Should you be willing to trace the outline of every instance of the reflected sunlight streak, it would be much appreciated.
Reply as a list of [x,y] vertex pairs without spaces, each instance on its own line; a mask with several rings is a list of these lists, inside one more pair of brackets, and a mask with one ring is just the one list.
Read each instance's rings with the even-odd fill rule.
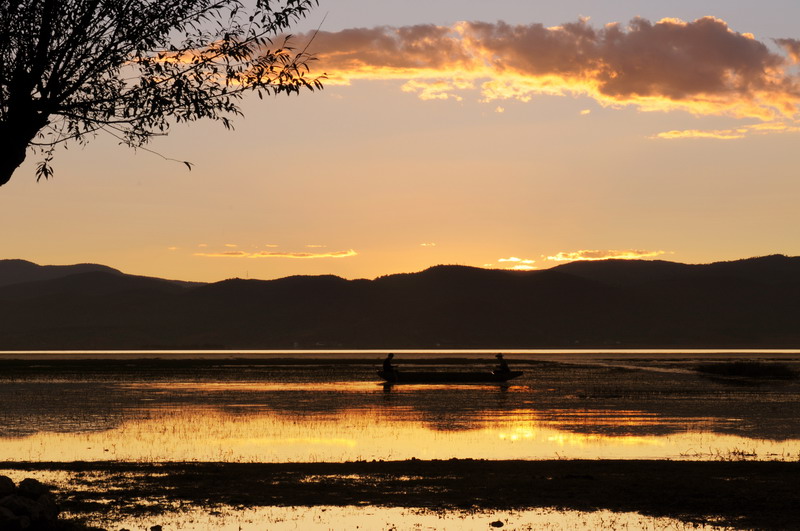
[[[537,413],[523,410],[489,414],[485,412],[475,418],[453,419],[441,423],[436,415],[430,419],[415,408],[397,404],[388,409],[346,409],[316,413],[298,410],[295,414],[270,411],[268,403],[255,407],[219,409],[195,406],[141,410],[118,426],[102,431],[67,433],[39,432],[23,437],[0,438],[0,455],[12,460],[49,461],[103,460],[140,461],[304,462],[365,460],[477,458],[496,459],[607,458],[611,459],[688,458],[699,448],[706,453],[724,453],[733,448],[751,448],[755,455],[786,455],[800,453],[800,441],[764,441],[688,429],[680,433],[647,436],[596,432],[604,427],[655,425],[668,420],[637,411],[544,411]],[[571,428],[577,423],[581,431]]]

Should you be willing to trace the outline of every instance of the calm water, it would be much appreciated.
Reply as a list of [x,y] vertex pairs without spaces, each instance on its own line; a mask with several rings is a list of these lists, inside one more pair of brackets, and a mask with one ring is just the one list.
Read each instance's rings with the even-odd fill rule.
[[[78,460],[291,462],[421,458],[552,459],[561,458],[800,459],[800,385],[795,381],[754,382],[711,379],[692,370],[698,359],[759,358],[800,367],[800,351],[509,351],[508,360],[525,375],[510,385],[435,385],[381,386],[375,373],[384,352],[278,352],[212,353],[189,351],[178,353],[146,353],[161,360],[140,360],[144,353],[5,353],[0,378],[0,461],[71,461]],[[429,370],[490,368],[493,351],[447,352],[396,352],[399,366]],[[79,362],[63,361],[69,357],[94,358]]]

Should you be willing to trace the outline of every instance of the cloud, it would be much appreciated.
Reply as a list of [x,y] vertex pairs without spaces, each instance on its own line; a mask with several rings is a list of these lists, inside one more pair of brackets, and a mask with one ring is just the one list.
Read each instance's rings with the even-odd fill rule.
[[518,264],[508,269],[512,270],[525,271],[535,270],[538,269],[536,266],[522,264]]
[[451,26],[426,25],[351,29],[335,32],[318,32],[310,49],[320,61],[316,66],[327,73],[327,84],[348,84],[358,80],[406,80],[402,90],[416,94],[423,99],[461,99],[465,91],[478,90],[484,102],[513,99],[527,101],[541,94],[588,96],[605,106],[631,106],[648,111],[684,110],[699,115],[724,115],[755,118],[767,121],[796,118],[800,99],[800,80],[788,70],[800,55],[800,41],[785,38],[776,41],[789,56],[776,53],[751,35],[734,31],[721,19],[706,17],[689,22],[669,18],[654,22],[635,17],[627,26],[613,23],[597,29],[584,19],[550,28],[541,24],[511,25],[504,23],[461,22]]
[[538,267],[531,265],[535,263],[535,260],[529,259],[525,259],[513,256],[508,258],[501,258],[497,261],[504,264],[514,264],[509,266],[504,265],[503,269],[511,270],[526,271],[538,269]]
[[546,260],[563,262],[572,261],[590,261],[610,259],[636,259],[651,258],[662,255],[667,253],[661,250],[657,251],[639,250],[630,249],[626,250],[582,250],[570,252],[560,252],[553,256],[546,257]]
[[421,243],[420,246],[425,247],[435,247],[437,244],[433,242],[424,242],[426,243]]
[[227,243],[223,246],[230,248],[237,248],[238,246],[237,244]]
[[733,130],[729,129],[725,130],[696,130],[675,130],[659,133],[651,138],[666,139],[704,138],[727,140],[738,139],[745,138],[744,130]]
[[250,253],[242,251],[223,251],[225,252],[194,253],[194,256],[207,257],[247,257]]
[[326,245],[314,244],[308,244],[304,246],[307,248],[323,248],[327,247]]
[[530,263],[518,263],[512,266],[508,267],[498,267],[491,263],[486,263],[481,266],[484,268],[488,268],[508,270],[525,271],[529,271],[538,269],[538,266],[528,265],[534,261],[526,261]]
[[464,98],[453,91],[457,90],[466,90],[474,88],[474,83],[451,81],[436,80],[438,81],[424,81],[410,80],[401,87],[402,92],[416,93],[420,100],[446,100],[450,99],[461,102]]
[[355,250],[352,249],[344,251],[337,251],[321,253],[305,252],[260,251],[253,252],[237,251],[230,251],[206,253],[194,253],[194,256],[218,258],[280,258],[303,259],[334,258],[345,258],[359,255]]
[[509,262],[525,264],[531,264],[535,262],[535,260],[528,259],[524,259],[511,256],[513,257],[506,258],[502,258],[498,259],[498,262]]
[[775,39],[775,42],[785,50],[789,55],[792,60],[796,63],[800,63],[800,40],[784,38],[785,39]]
[[800,127],[782,122],[764,122],[762,123],[746,125],[732,129],[696,130],[698,129],[682,130],[675,130],[658,133],[649,138],[658,139],[665,139],[670,140],[674,139],[701,138],[724,140],[732,140],[745,138],[749,136],[779,133],[793,133],[800,132]]

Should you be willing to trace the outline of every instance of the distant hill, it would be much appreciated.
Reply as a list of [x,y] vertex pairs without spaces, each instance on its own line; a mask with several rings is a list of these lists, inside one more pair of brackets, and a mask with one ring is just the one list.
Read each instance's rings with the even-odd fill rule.
[[703,265],[690,265],[664,261],[616,260],[568,263],[546,270],[522,272],[439,265],[418,273],[391,275],[372,280],[347,280],[333,276],[296,276],[268,281],[233,279],[211,284],[196,284],[127,275],[105,266],[41,266],[21,261],[0,261],[0,349],[153,348],[452,348],[727,347],[800,347],[800,258],[779,255]]
[[[150,277],[127,275],[116,269],[103,265],[90,263],[71,265],[38,265],[32,262],[18,259],[5,259],[0,261],[0,288],[17,284],[31,284],[43,281],[55,280],[82,274],[102,273],[99,278],[106,278],[108,282],[113,282],[112,277],[116,277],[116,282],[130,282],[130,279],[138,279],[142,281],[150,280],[189,287],[201,285],[204,283],[161,279]],[[53,286],[58,286],[56,282]]]
[[57,265],[41,266],[28,261],[16,259],[9,260],[0,260],[0,286],[29,282],[33,282],[58,278],[80,273],[95,272],[100,271],[113,274],[122,274],[117,270],[106,266],[95,264]]
[[123,294],[139,294],[151,292],[178,293],[186,289],[183,283],[160,279],[140,276],[126,275],[114,270],[108,271],[98,270],[96,271],[80,272],[50,279],[39,281],[0,285],[0,301],[25,300],[33,300],[62,297],[81,298],[96,298],[106,296],[119,296]]
[[789,257],[782,255],[767,256],[726,262],[719,262],[703,265],[690,265],[659,260],[628,260],[614,259],[594,261],[578,261],[554,267],[554,270],[613,285],[630,287],[652,282],[664,281],[672,279],[705,278],[720,276],[772,283],[798,280],[797,275],[800,268],[800,257]]

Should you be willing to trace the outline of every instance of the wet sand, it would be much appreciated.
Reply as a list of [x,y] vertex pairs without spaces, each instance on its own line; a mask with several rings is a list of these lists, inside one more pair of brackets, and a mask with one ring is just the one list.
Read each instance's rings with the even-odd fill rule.
[[524,509],[548,507],[586,511],[604,509],[675,518],[690,523],[761,529],[795,529],[800,521],[800,489],[796,489],[800,470],[799,462],[711,462],[578,460],[557,461],[410,460],[385,462],[315,463],[182,463],[154,464],[105,462],[83,463],[0,463],[0,468],[16,474],[54,474],[67,480],[57,488],[63,509],[78,517],[111,512],[121,517],[162,514],[179,505],[212,506],[221,504],[236,507],[281,506],[381,506],[447,510]]

